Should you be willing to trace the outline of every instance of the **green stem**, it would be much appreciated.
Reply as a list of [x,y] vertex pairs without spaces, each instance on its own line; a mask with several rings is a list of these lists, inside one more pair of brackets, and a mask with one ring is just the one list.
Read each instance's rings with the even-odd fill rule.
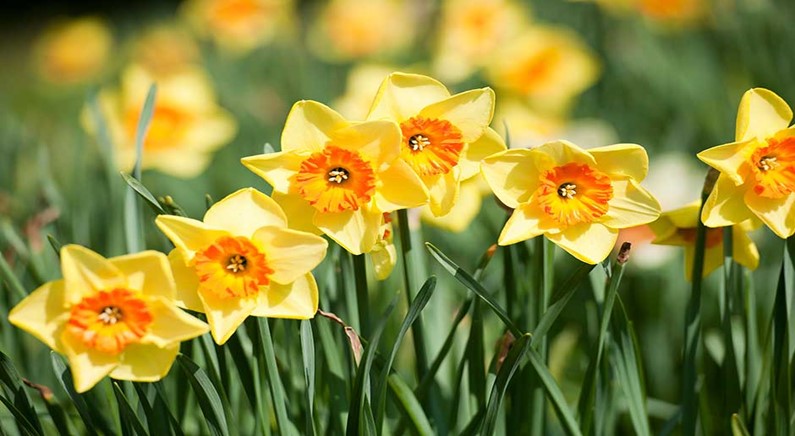
[[[414,262],[413,257],[415,253],[412,246],[411,235],[408,219],[407,209],[397,210],[400,239],[400,244],[402,255],[402,269],[404,282],[406,289],[405,293],[407,302],[407,307],[410,307],[413,300],[413,293],[418,287],[413,274],[414,268]],[[412,329],[412,335],[416,359],[416,365],[417,377],[421,379],[427,371],[428,366],[428,362],[422,316],[420,315],[413,324]]]
[[[553,266],[554,246],[544,236],[537,236],[534,240],[535,249],[534,249],[536,264],[536,286],[533,294],[536,298],[534,310],[532,324],[536,325],[542,317],[548,306],[552,290],[553,276]],[[545,396],[544,391],[540,383],[536,383],[537,386],[533,389],[530,401],[531,406],[530,421],[532,435],[543,435],[545,420]],[[548,357],[548,346],[546,337],[540,339],[536,350],[546,364]]]
[[353,255],[353,266],[356,294],[360,333],[363,337],[369,337],[370,329],[369,298],[366,269],[366,261],[364,253],[357,255]]
[[[267,372],[269,379],[269,385],[275,411],[276,419],[280,434],[291,434],[291,427],[286,409],[286,402],[283,388],[277,366],[272,338],[269,325],[267,318],[257,318],[257,324],[261,342],[265,368],[263,374]],[[262,366],[259,367],[262,371]]]
[[[723,386],[725,390],[723,415],[728,416],[739,411],[740,407],[740,387],[739,374],[737,366],[736,353],[732,330],[732,318],[737,297],[739,291],[737,280],[738,268],[733,259],[733,227],[723,227],[724,268],[723,275],[724,282],[723,291],[722,325],[726,352],[722,365],[723,379]],[[725,424],[721,427],[721,432],[728,434],[731,430],[731,420],[724,420]]]

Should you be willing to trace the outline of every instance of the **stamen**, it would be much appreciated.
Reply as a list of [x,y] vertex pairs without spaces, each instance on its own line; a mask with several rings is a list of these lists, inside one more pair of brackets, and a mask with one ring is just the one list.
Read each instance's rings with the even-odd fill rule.
[[238,254],[236,254],[229,258],[226,268],[227,269],[234,273],[237,273],[245,271],[247,264],[247,258]]
[[576,194],[577,194],[576,190],[577,186],[573,183],[568,182],[559,186],[557,190],[558,195],[563,198],[573,199]]
[[100,312],[98,316],[99,320],[106,325],[113,325],[122,320],[123,316],[121,311],[118,307],[112,306],[105,306]]
[[422,134],[417,134],[409,137],[409,145],[413,151],[421,151],[427,146],[431,145],[430,139]]
[[328,177],[329,175],[328,181],[333,182],[340,184],[349,179],[349,173],[346,169],[341,167],[337,167],[328,172]]
[[779,165],[775,156],[763,156],[758,163],[757,166],[761,171],[768,171],[775,168]]

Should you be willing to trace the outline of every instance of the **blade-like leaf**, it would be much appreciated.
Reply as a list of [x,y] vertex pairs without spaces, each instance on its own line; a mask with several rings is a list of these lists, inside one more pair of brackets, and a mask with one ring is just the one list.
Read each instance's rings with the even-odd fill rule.
[[307,403],[306,434],[313,435],[316,433],[314,422],[314,407],[315,385],[315,356],[314,341],[311,322],[308,320],[301,320],[300,331],[302,358],[304,370],[304,377],[306,385],[305,395]]
[[154,196],[139,180],[132,176],[123,172],[120,173],[120,174],[129,187],[133,189],[146,203],[156,214],[166,214],[166,212]]
[[435,434],[419,402],[410,389],[397,374],[393,373],[389,376],[388,382],[391,392],[399,409],[413,426],[414,433],[418,434],[422,436]]
[[566,434],[579,436],[581,433],[578,424],[559,387],[547,368],[542,362],[539,355],[532,348],[528,353],[530,363],[539,377],[556,412]]
[[119,408],[120,418],[122,421],[138,435],[148,435],[148,432],[144,428],[143,424],[135,413],[135,412],[125,396],[117,382],[113,382],[114,393]]
[[198,402],[211,433],[214,435],[228,436],[229,433],[224,411],[220,396],[211,382],[205,371],[189,358],[182,354],[178,354],[177,361],[187,377],[190,384],[197,398]]
[[42,427],[35,409],[32,404],[24,388],[22,379],[10,359],[5,354],[0,352],[0,381],[2,381],[4,389],[8,398],[12,399],[15,407],[25,418],[39,434],[43,433]]
[[612,320],[612,328],[615,339],[613,350],[615,366],[620,386],[624,394],[635,433],[642,436],[651,434],[648,419],[647,402],[643,377],[643,372],[638,343],[632,324],[629,320],[622,301],[619,295],[616,315]]
[[497,374],[496,378],[491,390],[486,408],[486,412],[482,421],[481,434],[486,435],[494,434],[500,407],[510,382],[516,372],[522,364],[528,352],[531,352],[531,335],[525,334],[513,343]]

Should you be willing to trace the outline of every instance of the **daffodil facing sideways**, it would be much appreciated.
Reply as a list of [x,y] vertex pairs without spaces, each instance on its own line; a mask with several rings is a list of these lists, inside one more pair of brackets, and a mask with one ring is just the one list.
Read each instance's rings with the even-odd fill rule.
[[384,80],[376,96],[368,116],[370,120],[393,120],[399,124],[401,133],[400,148],[400,157],[421,179],[430,194],[430,207],[435,216],[447,215],[457,200],[461,182],[478,174],[480,159],[506,149],[505,143],[497,133],[488,127],[493,115],[496,94],[489,88],[471,90],[451,96],[445,86],[430,77],[415,74],[393,73]]
[[281,139],[282,152],[247,157],[242,159],[243,164],[274,187],[273,197],[285,210],[291,228],[327,235],[352,254],[370,253],[379,238],[383,213],[418,206],[428,202],[428,193],[420,179],[408,164],[400,159],[400,128],[392,121],[350,122],[328,107],[314,101],[300,101],[294,105],[286,120]]
[[755,216],[764,223],[779,237],[787,238],[795,234],[795,127],[790,127],[793,113],[789,106],[776,94],[764,88],[755,88],[746,92],[741,100],[737,116],[735,142],[710,148],[698,154],[698,158],[720,172],[718,179],[704,206],[701,219],[707,227],[722,227],[741,223]]
[[251,188],[245,188],[231,194],[213,205],[206,213],[202,221],[177,216],[161,215],[156,218],[157,227],[176,245],[169,255],[177,286],[177,302],[181,307],[206,314],[213,338],[219,345],[225,343],[247,316],[299,319],[313,318],[318,306],[318,288],[311,271],[325,258],[328,243],[321,237],[287,228],[287,217],[276,202],[264,194]]
[[[696,201],[681,208],[665,212],[655,221],[648,225],[655,234],[654,244],[662,245],[685,246],[685,274],[688,280],[692,280],[692,272],[700,202]],[[724,232],[730,230],[732,234],[732,256],[737,263],[753,270],[759,265],[759,254],[757,248],[747,233],[754,229],[753,220],[749,220],[730,227],[707,228],[706,232],[703,274],[705,276],[723,264],[724,260],[724,251],[723,244]]]
[[648,156],[641,146],[633,144],[617,144],[585,150],[567,141],[557,141],[544,144],[534,149],[512,149],[488,157],[480,164],[485,178],[500,201],[514,210],[498,238],[499,245],[507,245],[543,235],[581,261],[592,264],[600,262],[607,257],[615,245],[619,229],[632,227],[654,221],[660,215],[660,207],[656,199],[638,184],[645,178],[648,167]]
[[202,335],[209,330],[206,324],[177,308],[175,285],[166,256],[160,252],[148,251],[107,259],[84,247],[75,244],[62,247],[60,256],[63,279],[45,283],[20,302],[9,314],[9,321],[37,338],[54,350],[66,356],[71,367],[75,390],[80,393],[87,391],[106,376],[122,380],[156,382],[167,374],[178,353],[180,342]]

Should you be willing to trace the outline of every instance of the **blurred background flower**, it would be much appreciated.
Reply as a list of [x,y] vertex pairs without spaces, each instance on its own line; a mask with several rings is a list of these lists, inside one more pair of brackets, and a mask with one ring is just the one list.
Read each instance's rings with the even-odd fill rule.
[[112,32],[106,20],[98,17],[84,17],[71,20],[58,21],[48,26],[38,38],[34,48],[36,69],[40,76],[51,83],[66,85],[81,83],[94,79],[107,68],[109,59],[114,43]]

